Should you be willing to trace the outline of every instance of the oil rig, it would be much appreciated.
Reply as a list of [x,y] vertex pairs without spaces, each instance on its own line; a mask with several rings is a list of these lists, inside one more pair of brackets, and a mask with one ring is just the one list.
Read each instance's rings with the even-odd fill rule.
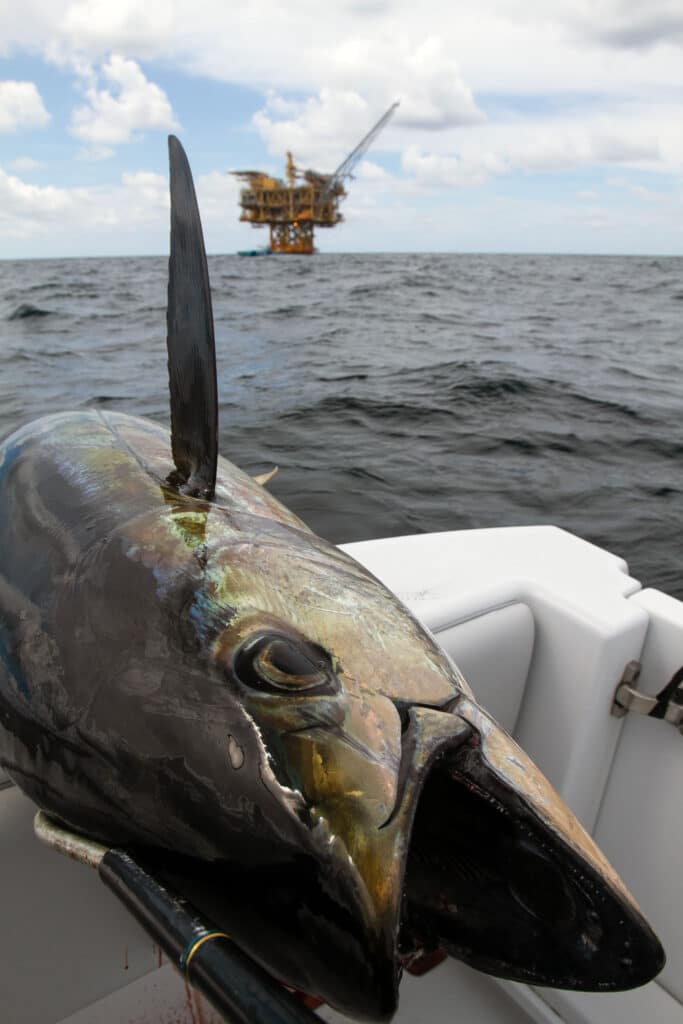
[[332,174],[326,174],[308,169],[302,170],[295,165],[291,152],[287,152],[286,180],[277,179],[259,171],[236,171],[230,172],[246,184],[240,191],[241,220],[259,228],[268,225],[270,229],[270,247],[268,251],[280,253],[309,254],[314,252],[314,227],[331,228],[344,220],[338,205],[347,194],[344,183],[376,137],[392,116],[399,104],[395,102]]

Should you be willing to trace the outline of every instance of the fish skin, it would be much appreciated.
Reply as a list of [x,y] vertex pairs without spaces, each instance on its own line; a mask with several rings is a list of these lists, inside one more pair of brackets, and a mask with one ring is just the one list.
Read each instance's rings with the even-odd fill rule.
[[[559,798],[512,740],[477,706],[462,675],[423,627],[387,589],[352,558],[319,538],[249,476],[221,458],[212,502],[178,493],[166,482],[173,467],[168,431],[140,418],[91,411],[47,417],[16,432],[0,448],[0,721],[0,763],[42,809],[97,840],[153,851],[161,865],[277,976],[359,1018],[388,1019],[396,1007],[400,969],[398,949],[404,879],[412,824],[430,766],[465,750],[471,783],[531,811],[543,830],[540,847],[552,839],[577,899],[602,900],[610,920],[620,913],[648,949],[659,947],[629,894]],[[279,634],[329,653],[329,672],[322,690],[284,695],[244,684],[235,661],[250,636]],[[453,942],[454,952],[478,966],[528,980],[585,987],[580,965],[569,975],[483,957]],[[304,888],[305,898],[287,895],[290,877]],[[212,885],[197,883],[196,864]]]
[[[17,432],[0,447],[0,594],[3,598],[4,671],[0,671],[0,759],[12,776],[42,809],[102,842],[160,848],[209,862],[231,861],[264,864],[306,854],[338,881],[337,858],[344,861],[348,878],[340,887],[363,925],[361,962],[374,942],[385,978],[366,982],[393,994],[398,981],[394,952],[398,923],[400,871],[387,871],[386,864],[399,864],[404,837],[397,830],[379,831],[394,809],[401,750],[401,722],[393,699],[410,700],[413,679],[420,677],[422,698],[440,706],[469,690],[455,667],[401,604],[355,560],[317,537],[255,481],[221,458],[213,502],[176,494],[165,483],[172,466],[168,432],[142,419],[90,411],[49,417]],[[246,635],[264,628],[301,634],[324,649],[345,651],[334,694],[289,699],[240,687],[232,671],[231,655]],[[388,997],[365,991],[362,1005],[381,1017]],[[326,992],[339,1006],[349,999],[341,992]],[[19,668],[20,683],[8,669],[9,660]],[[229,752],[240,751],[237,771]],[[367,835],[379,836],[369,851]]]

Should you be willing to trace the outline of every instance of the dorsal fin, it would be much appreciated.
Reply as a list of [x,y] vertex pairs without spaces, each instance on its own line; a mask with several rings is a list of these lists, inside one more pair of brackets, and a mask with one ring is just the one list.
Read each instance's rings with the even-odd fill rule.
[[190,167],[184,150],[178,139],[171,135],[169,141],[171,224],[167,318],[167,340],[171,417],[172,453],[176,469],[169,481],[185,493],[210,498],[214,492],[216,475],[218,419],[216,367],[213,319],[209,278],[200,217]]

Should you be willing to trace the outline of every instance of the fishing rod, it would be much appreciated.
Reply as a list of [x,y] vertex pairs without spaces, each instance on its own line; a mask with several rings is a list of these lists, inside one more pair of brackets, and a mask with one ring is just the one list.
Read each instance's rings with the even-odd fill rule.
[[197,989],[230,1024],[320,1024],[320,1018],[304,1005],[234,943],[227,934],[215,928],[187,901],[165,887],[125,850],[107,847],[68,830],[39,810],[34,820],[34,831],[39,840],[61,853],[96,870],[104,883],[117,896],[190,984]]

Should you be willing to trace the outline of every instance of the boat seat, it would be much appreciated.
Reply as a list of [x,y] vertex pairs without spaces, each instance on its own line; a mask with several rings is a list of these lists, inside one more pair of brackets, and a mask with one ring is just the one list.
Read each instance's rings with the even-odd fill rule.
[[659,693],[683,663],[683,604],[655,590],[642,590],[623,560],[557,528],[542,526],[430,534],[347,545],[346,549],[400,596],[419,619],[429,627],[467,677],[478,699],[520,742],[597,841],[632,891],[664,944],[668,964],[655,981],[633,992],[597,995],[531,988],[510,982],[499,982],[535,1020],[585,1024],[639,1024],[648,1019],[661,1024],[683,1024],[683,891],[680,886],[679,853],[683,846],[683,816],[678,812],[683,782],[683,740],[672,724],[630,713],[623,719],[611,714],[617,686],[629,661],[643,665],[637,688],[652,695]]
[[[627,662],[640,656],[649,620],[646,611],[626,599],[641,588],[629,575],[624,561],[564,531],[546,526],[462,531],[353,543],[345,548],[393,590],[446,647],[472,685],[478,698],[517,738],[588,829],[593,829],[622,724],[608,713],[615,688]],[[530,626],[524,625],[524,639],[517,638],[508,626],[526,621],[525,606],[533,620],[532,649],[526,674],[519,657],[520,646],[528,641]],[[506,672],[509,665],[524,675],[508,684]],[[508,699],[505,690],[509,684],[517,692]]]
[[534,618],[527,604],[520,602],[513,602],[506,606],[485,611],[437,631],[436,637],[440,644],[454,660],[472,688],[477,699],[509,732],[514,733],[527,681],[534,643]]

